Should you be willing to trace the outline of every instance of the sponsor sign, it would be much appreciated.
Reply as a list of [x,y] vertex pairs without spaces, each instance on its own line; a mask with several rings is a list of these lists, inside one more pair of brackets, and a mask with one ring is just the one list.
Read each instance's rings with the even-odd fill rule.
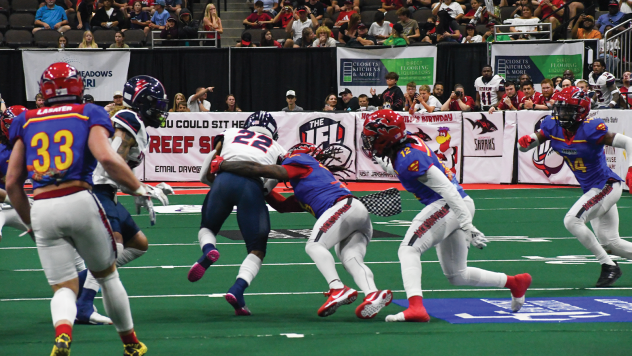
[[505,154],[503,149],[504,127],[503,113],[497,112],[492,114],[484,113],[472,113],[468,112],[463,114],[463,156],[463,182],[468,183],[501,183],[501,177],[500,173],[503,168],[503,155]]
[[[515,313],[511,312],[511,299],[424,299],[424,304],[431,317],[442,319],[452,324],[501,323],[578,323],[601,322],[632,322],[632,297],[571,297],[549,298],[535,298],[531,299],[527,297],[527,301],[519,312]],[[394,300],[394,303],[407,308],[408,300]]]
[[92,95],[96,101],[111,101],[115,91],[122,91],[127,78],[130,56],[130,51],[89,51],[82,50],[46,51],[22,51],[23,63],[27,100],[34,101],[36,94],[40,92],[38,84],[45,69],[52,64],[58,62],[68,63],[77,69],[83,79],[86,94]]
[[[591,113],[590,117],[594,113],[594,117],[602,119],[610,132],[614,132],[629,136],[632,135],[632,123],[629,118],[629,111],[623,110],[599,110]],[[608,165],[617,175],[623,179],[626,177],[628,169],[628,163],[630,154],[623,149],[609,146],[604,146],[604,151]],[[624,188],[629,189],[623,181]]]

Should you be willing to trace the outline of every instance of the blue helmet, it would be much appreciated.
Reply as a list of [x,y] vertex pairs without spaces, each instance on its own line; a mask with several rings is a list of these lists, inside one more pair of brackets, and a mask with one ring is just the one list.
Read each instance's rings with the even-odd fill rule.
[[244,124],[244,128],[247,129],[253,127],[260,127],[267,130],[275,141],[278,139],[278,131],[276,122],[270,113],[266,111],[257,111],[250,115]]
[[156,128],[165,126],[168,115],[168,101],[164,87],[160,81],[150,76],[140,75],[132,78],[127,81],[124,87],[124,91],[123,95],[125,104],[135,111],[139,113],[145,125]]

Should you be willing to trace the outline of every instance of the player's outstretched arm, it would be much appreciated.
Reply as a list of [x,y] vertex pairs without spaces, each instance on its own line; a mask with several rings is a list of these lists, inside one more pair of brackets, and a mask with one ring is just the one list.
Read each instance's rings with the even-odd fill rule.
[[236,162],[230,161],[218,160],[222,157],[217,157],[211,165],[211,172],[214,173],[214,168],[213,166],[216,161],[220,161],[215,172],[229,172],[248,177],[259,177],[276,179],[279,181],[289,181],[289,175],[287,171],[284,167],[277,165],[263,165],[255,162],[237,161]]
[[539,131],[529,135],[525,135],[521,137],[518,141],[518,149],[522,152],[527,152],[532,149],[536,147],[541,143],[545,142],[547,140],[545,136]]
[[90,131],[88,142],[89,149],[93,155],[102,165],[106,171],[114,181],[123,186],[136,195],[143,195],[147,191],[134,175],[132,171],[118,153],[114,151],[108,139],[108,131],[104,127],[98,126],[93,126]]
[[[619,133],[607,132],[604,136],[603,144],[608,145],[613,147],[625,149],[628,154],[632,151],[632,138]],[[630,158],[628,171],[625,180],[625,182],[628,188],[632,187],[632,158]],[[631,195],[632,193],[632,189],[630,189]]]
[[6,178],[6,188],[14,208],[24,223],[30,228],[30,204],[23,187],[27,176],[27,171],[24,163],[25,161],[25,147],[22,140],[18,139],[15,143],[9,162],[7,175]]

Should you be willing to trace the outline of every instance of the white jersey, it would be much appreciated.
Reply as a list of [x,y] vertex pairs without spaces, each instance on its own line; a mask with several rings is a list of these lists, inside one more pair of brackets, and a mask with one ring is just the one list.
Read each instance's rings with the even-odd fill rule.
[[[613,94],[619,92],[618,88],[615,86],[615,82],[616,78],[612,74],[608,72],[604,72],[598,76],[593,72],[589,74],[589,84],[591,88],[595,93],[593,99],[597,104],[599,106],[608,106],[613,99]],[[610,86],[615,88],[615,90],[611,91],[607,88]]]
[[[125,160],[132,169],[140,164],[144,158],[144,153],[147,149],[149,136],[146,131],[145,125],[140,117],[135,112],[128,110],[122,110],[117,112],[115,116],[111,119],[115,129],[122,129],[135,137],[136,144],[132,146]],[[118,187],[117,183],[113,181],[100,163],[99,163],[95,169],[93,177],[94,185],[104,184],[108,184],[115,187]],[[116,142],[111,137],[109,142],[113,143],[113,147],[116,151],[120,145],[120,142]]]
[[498,97],[497,92],[506,90],[504,89],[505,79],[498,75],[494,75],[489,82],[484,82],[482,76],[477,78],[474,84],[476,89],[480,96],[481,106],[489,107],[495,105],[498,101]]
[[222,138],[221,156],[228,161],[250,161],[259,163],[265,165],[272,165],[277,164],[279,158],[284,156],[286,152],[277,142],[265,134],[253,131],[258,127],[252,127],[248,129],[227,129],[220,135]]

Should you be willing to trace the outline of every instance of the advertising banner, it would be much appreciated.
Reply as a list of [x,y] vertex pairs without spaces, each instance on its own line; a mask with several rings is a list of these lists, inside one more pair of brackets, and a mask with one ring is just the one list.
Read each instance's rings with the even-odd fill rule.
[[540,84],[543,79],[559,76],[566,70],[571,70],[574,74],[576,78],[582,78],[583,74],[583,68],[584,46],[583,42],[574,42],[543,44],[542,42],[532,46],[524,46],[517,44],[499,43],[497,42],[492,44],[492,64],[494,69],[494,73],[503,77],[507,80],[518,81],[519,76],[525,73],[530,76],[537,91],[541,89]]
[[127,78],[127,74],[130,60],[130,51],[94,51],[82,49],[80,50],[48,51],[33,51],[23,50],[22,54],[27,100],[34,101],[36,95],[40,90],[38,84],[45,69],[52,64],[58,62],[64,62],[73,66],[79,71],[84,83],[85,93],[93,96],[96,101],[111,101],[115,91],[122,91]]
[[475,112],[475,113],[466,112],[462,114],[463,118],[463,183],[492,183],[496,184],[501,183],[501,173],[503,169],[504,141],[504,121],[502,112],[496,112],[492,114]]
[[[630,136],[632,133],[632,123],[630,119],[630,114],[629,110],[599,110],[591,113],[590,117],[601,118],[608,127],[608,131]],[[606,146],[604,148],[607,164],[620,178],[625,179],[629,167],[628,162],[630,159],[630,152],[626,152],[624,149]],[[624,181],[623,183],[625,189],[629,189]]]
[[[405,113],[399,113],[406,118],[406,124],[408,131],[422,139],[430,149],[432,149],[445,166],[460,178],[462,153],[461,151],[462,131],[462,116],[461,112],[440,112],[436,113],[427,113],[423,114],[417,113],[411,116]],[[388,180],[397,181],[397,177],[384,172],[382,168],[376,163],[362,147],[362,143],[359,138],[362,130],[362,124],[369,113],[355,113],[357,122],[357,138],[356,142],[357,160],[357,180]]]
[[435,46],[422,46],[418,47],[371,49],[357,49],[338,47],[337,52],[338,63],[337,64],[338,86],[341,91],[345,88],[349,88],[355,97],[361,94],[369,95],[371,88],[375,89],[378,94],[383,92],[387,87],[385,76],[388,72],[396,72],[399,76],[399,83],[404,93],[406,83],[413,81],[418,85],[428,85],[432,87],[435,81],[436,63],[437,50]]

